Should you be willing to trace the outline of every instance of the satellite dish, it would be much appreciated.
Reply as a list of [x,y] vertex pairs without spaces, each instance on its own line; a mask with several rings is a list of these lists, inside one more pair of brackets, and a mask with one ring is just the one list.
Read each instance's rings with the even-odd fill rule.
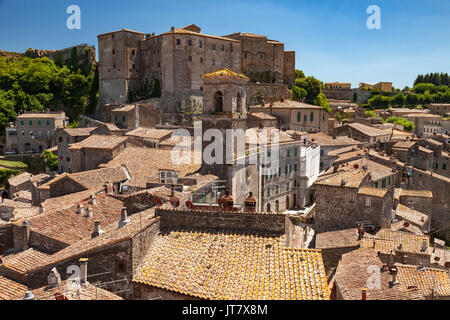
[[161,206],[163,203],[161,199],[156,197],[153,199],[154,204],[158,206]]
[[175,206],[175,208],[179,206],[180,204],[180,200],[176,197],[172,197],[170,200],[171,203],[174,208]]
[[186,205],[188,209],[192,210],[194,209],[194,205],[192,201],[190,201],[190,200],[186,202]]

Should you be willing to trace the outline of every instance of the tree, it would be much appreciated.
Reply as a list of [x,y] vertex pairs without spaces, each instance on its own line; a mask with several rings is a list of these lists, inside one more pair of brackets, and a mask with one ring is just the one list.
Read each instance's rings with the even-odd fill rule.
[[437,92],[437,88],[434,84],[430,83],[418,83],[420,84],[415,85],[414,89],[413,87],[414,92],[418,94],[422,94],[428,91],[433,94]]
[[404,130],[410,132],[412,132],[413,131],[415,127],[414,123],[404,118],[398,117],[388,117],[390,118],[386,119],[386,122],[391,123],[392,123],[403,126]]
[[419,102],[419,98],[417,94],[413,93],[409,93],[406,97],[406,101],[407,105],[412,106],[416,106]]
[[296,79],[305,78],[305,75],[303,71],[301,70],[295,70],[295,75]]
[[316,98],[321,92],[322,86],[322,82],[315,78],[311,76],[309,76],[305,78],[296,79],[296,81],[295,85],[300,88],[303,88],[307,93],[305,100],[305,101],[309,103],[313,103]]
[[397,105],[398,106],[403,106],[406,102],[406,98],[403,94],[403,93],[399,92],[401,93],[399,93],[393,97],[393,104]]
[[319,93],[315,99],[314,98],[313,104],[316,105],[320,106],[326,111],[329,113],[331,112],[330,106],[328,101],[326,97],[323,93]]
[[48,150],[47,150],[42,153],[42,156],[46,165],[50,170],[55,171],[58,169],[58,157]]
[[295,86],[292,89],[293,95],[293,99],[296,101],[302,102],[307,95],[307,91],[303,88],[302,88]]

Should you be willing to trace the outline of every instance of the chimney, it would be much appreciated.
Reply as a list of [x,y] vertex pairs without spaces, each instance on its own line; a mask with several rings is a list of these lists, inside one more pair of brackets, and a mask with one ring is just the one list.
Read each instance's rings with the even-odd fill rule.
[[234,203],[234,199],[230,194],[229,189],[226,189],[225,194],[225,195],[220,198],[219,199],[219,206],[225,211],[233,211]]
[[428,246],[427,240],[428,239],[424,238],[422,244],[421,251],[424,252],[427,250]]
[[170,197],[174,197],[175,193],[174,192],[174,186],[172,183],[171,188],[171,190]]
[[175,31],[175,27],[173,25],[171,28],[171,32],[174,32]]
[[249,192],[249,194],[247,198],[246,197],[244,204],[245,202],[245,206],[244,208],[245,212],[255,212],[256,210],[256,198],[254,197],[252,192]]
[[93,217],[93,211],[92,207],[88,206],[87,209],[87,211],[85,217],[89,218]]
[[391,250],[389,255],[388,266],[389,269],[394,266],[395,260],[394,253],[393,255],[393,250]]
[[332,139],[337,139],[336,133],[333,133],[332,137],[334,138]]
[[399,284],[398,280],[397,282],[397,278],[398,268],[396,266],[392,266],[390,269],[390,271],[393,277],[391,283],[390,281],[390,286],[392,287]]
[[99,236],[105,232],[102,230],[101,229],[101,222],[99,221],[95,221],[95,229],[93,233],[91,234],[91,238],[95,238]]
[[119,222],[119,226],[117,227],[121,228],[129,224],[130,223],[130,219],[128,219],[127,215],[127,211],[126,207],[123,207],[121,213],[121,217]]
[[55,300],[69,300],[62,292],[58,292],[56,293],[55,294]]
[[96,199],[95,195],[91,195],[89,199],[89,203],[93,205],[96,205]]
[[81,258],[79,259],[80,267],[80,281],[82,285],[87,285],[88,283],[87,278],[88,280],[88,272],[87,268],[88,260],[87,258]]
[[365,231],[364,227],[361,223],[361,225],[359,225],[358,230],[358,240],[362,240],[363,236],[364,238]]
[[108,183],[105,183],[104,186],[104,193],[107,194],[109,193],[108,187]]
[[407,264],[407,255],[402,255],[401,260],[402,264]]
[[13,229],[13,235],[14,249],[19,250],[25,250],[29,248],[30,232],[30,224],[28,220],[23,222],[23,224],[15,229]]
[[25,295],[23,299],[24,300],[34,300],[35,297],[31,290],[28,290]]
[[367,300],[367,288],[362,288],[362,300]]
[[50,272],[50,273],[47,278],[48,286],[52,288],[57,287],[61,282],[61,277],[59,273],[56,268],[55,266]]
[[84,214],[85,210],[84,211],[84,206],[83,204],[79,204],[77,207],[77,214]]

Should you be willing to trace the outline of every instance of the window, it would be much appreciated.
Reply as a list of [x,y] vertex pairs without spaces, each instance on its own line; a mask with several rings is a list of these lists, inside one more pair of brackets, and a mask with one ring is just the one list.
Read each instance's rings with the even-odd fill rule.
[[135,55],[135,50],[132,50],[132,55]]
[[176,42],[177,45],[180,45],[181,43],[180,39],[177,39]]
[[201,41],[199,41],[199,47],[202,48],[203,48],[203,42]]
[[447,166],[447,164],[445,163],[443,163],[442,168],[444,170],[446,170]]
[[29,125],[32,126],[33,122],[32,120],[29,120]]
[[115,54],[115,50],[113,48],[112,52],[113,56]]
[[279,187],[277,184],[276,189],[276,194],[279,194]]
[[290,184],[288,181],[286,187],[287,187],[287,191],[291,190],[290,189]]
[[223,44],[221,47],[221,51],[225,51],[225,46]]
[[304,122],[307,122],[307,115],[305,113],[304,118]]
[[123,122],[126,122],[126,116],[123,116],[122,119]]
[[192,40],[188,40],[188,46],[192,46]]
[[294,151],[295,156],[298,156],[298,148],[295,148]]
[[294,164],[294,171],[297,172],[298,170],[298,164]]
[[287,152],[287,157],[290,157],[290,149],[288,149]]
[[310,122],[313,122],[314,120],[314,116],[313,112],[311,112],[310,117]]
[[382,182],[382,188],[385,188],[386,186],[386,179],[383,179]]
[[285,173],[287,176],[288,172],[288,166],[286,166],[285,169]]
[[271,153],[269,150],[267,153],[267,157],[270,158],[271,157]]
[[320,154],[323,158],[324,154],[324,152],[323,148],[320,152]]
[[115,122],[119,121],[118,120],[118,118],[116,114],[114,117]]
[[63,141],[62,137],[59,137],[59,142],[62,143],[62,139]]
[[349,199],[349,203],[355,203],[355,199],[353,194],[351,195],[350,195]]
[[215,59],[212,60],[212,65],[215,65]]
[[212,50],[215,50],[216,49],[216,45],[214,44],[212,44]]
[[200,63],[203,63],[204,59],[203,61],[203,57],[200,57]]
[[379,185],[377,181],[375,184],[375,188],[378,188],[378,184]]
[[297,114],[297,122],[301,122],[301,114],[299,111]]
[[192,61],[192,56],[189,56],[188,59],[191,63]]
[[390,186],[392,181],[391,180],[391,176],[389,176],[388,179],[388,185]]
[[270,197],[270,188],[268,188],[267,191],[267,197]]
[[298,187],[297,186],[297,180],[294,180],[294,188]]
[[41,126],[42,123],[40,119],[38,122],[39,127],[40,126]]
[[262,60],[264,59],[264,53],[258,53],[259,59]]
[[230,52],[233,52],[233,46],[234,45],[230,44]]
[[366,207],[371,207],[371,199],[367,197],[365,203]]
[[244,59],[247,59],[248,55],[248,53],[246,52],[244,52]]
[[22,119],[21,122],[20,122],[22,126],[24,125],[24,121]]

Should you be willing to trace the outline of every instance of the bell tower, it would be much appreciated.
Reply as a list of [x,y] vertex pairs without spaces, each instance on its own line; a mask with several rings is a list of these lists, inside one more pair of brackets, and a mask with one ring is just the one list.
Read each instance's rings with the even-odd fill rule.
[[[245,147],[245,132],[247,124],[246,85],[249,80],[245,75],[236,73],[226,68],[218,71],[202,75],[203,87],[203,106],[202,123],[203,145],[203,162],[202,166],[225,180],[229,180],[227,173],[227,168],[234,163],[237,157],[237,147],[239,143]],[[239,136],[231,135],[228,129],[232,129],[236,132],[243,132],[244,136]],[[221,136],[222,141],[218,141],[218,136]]]

